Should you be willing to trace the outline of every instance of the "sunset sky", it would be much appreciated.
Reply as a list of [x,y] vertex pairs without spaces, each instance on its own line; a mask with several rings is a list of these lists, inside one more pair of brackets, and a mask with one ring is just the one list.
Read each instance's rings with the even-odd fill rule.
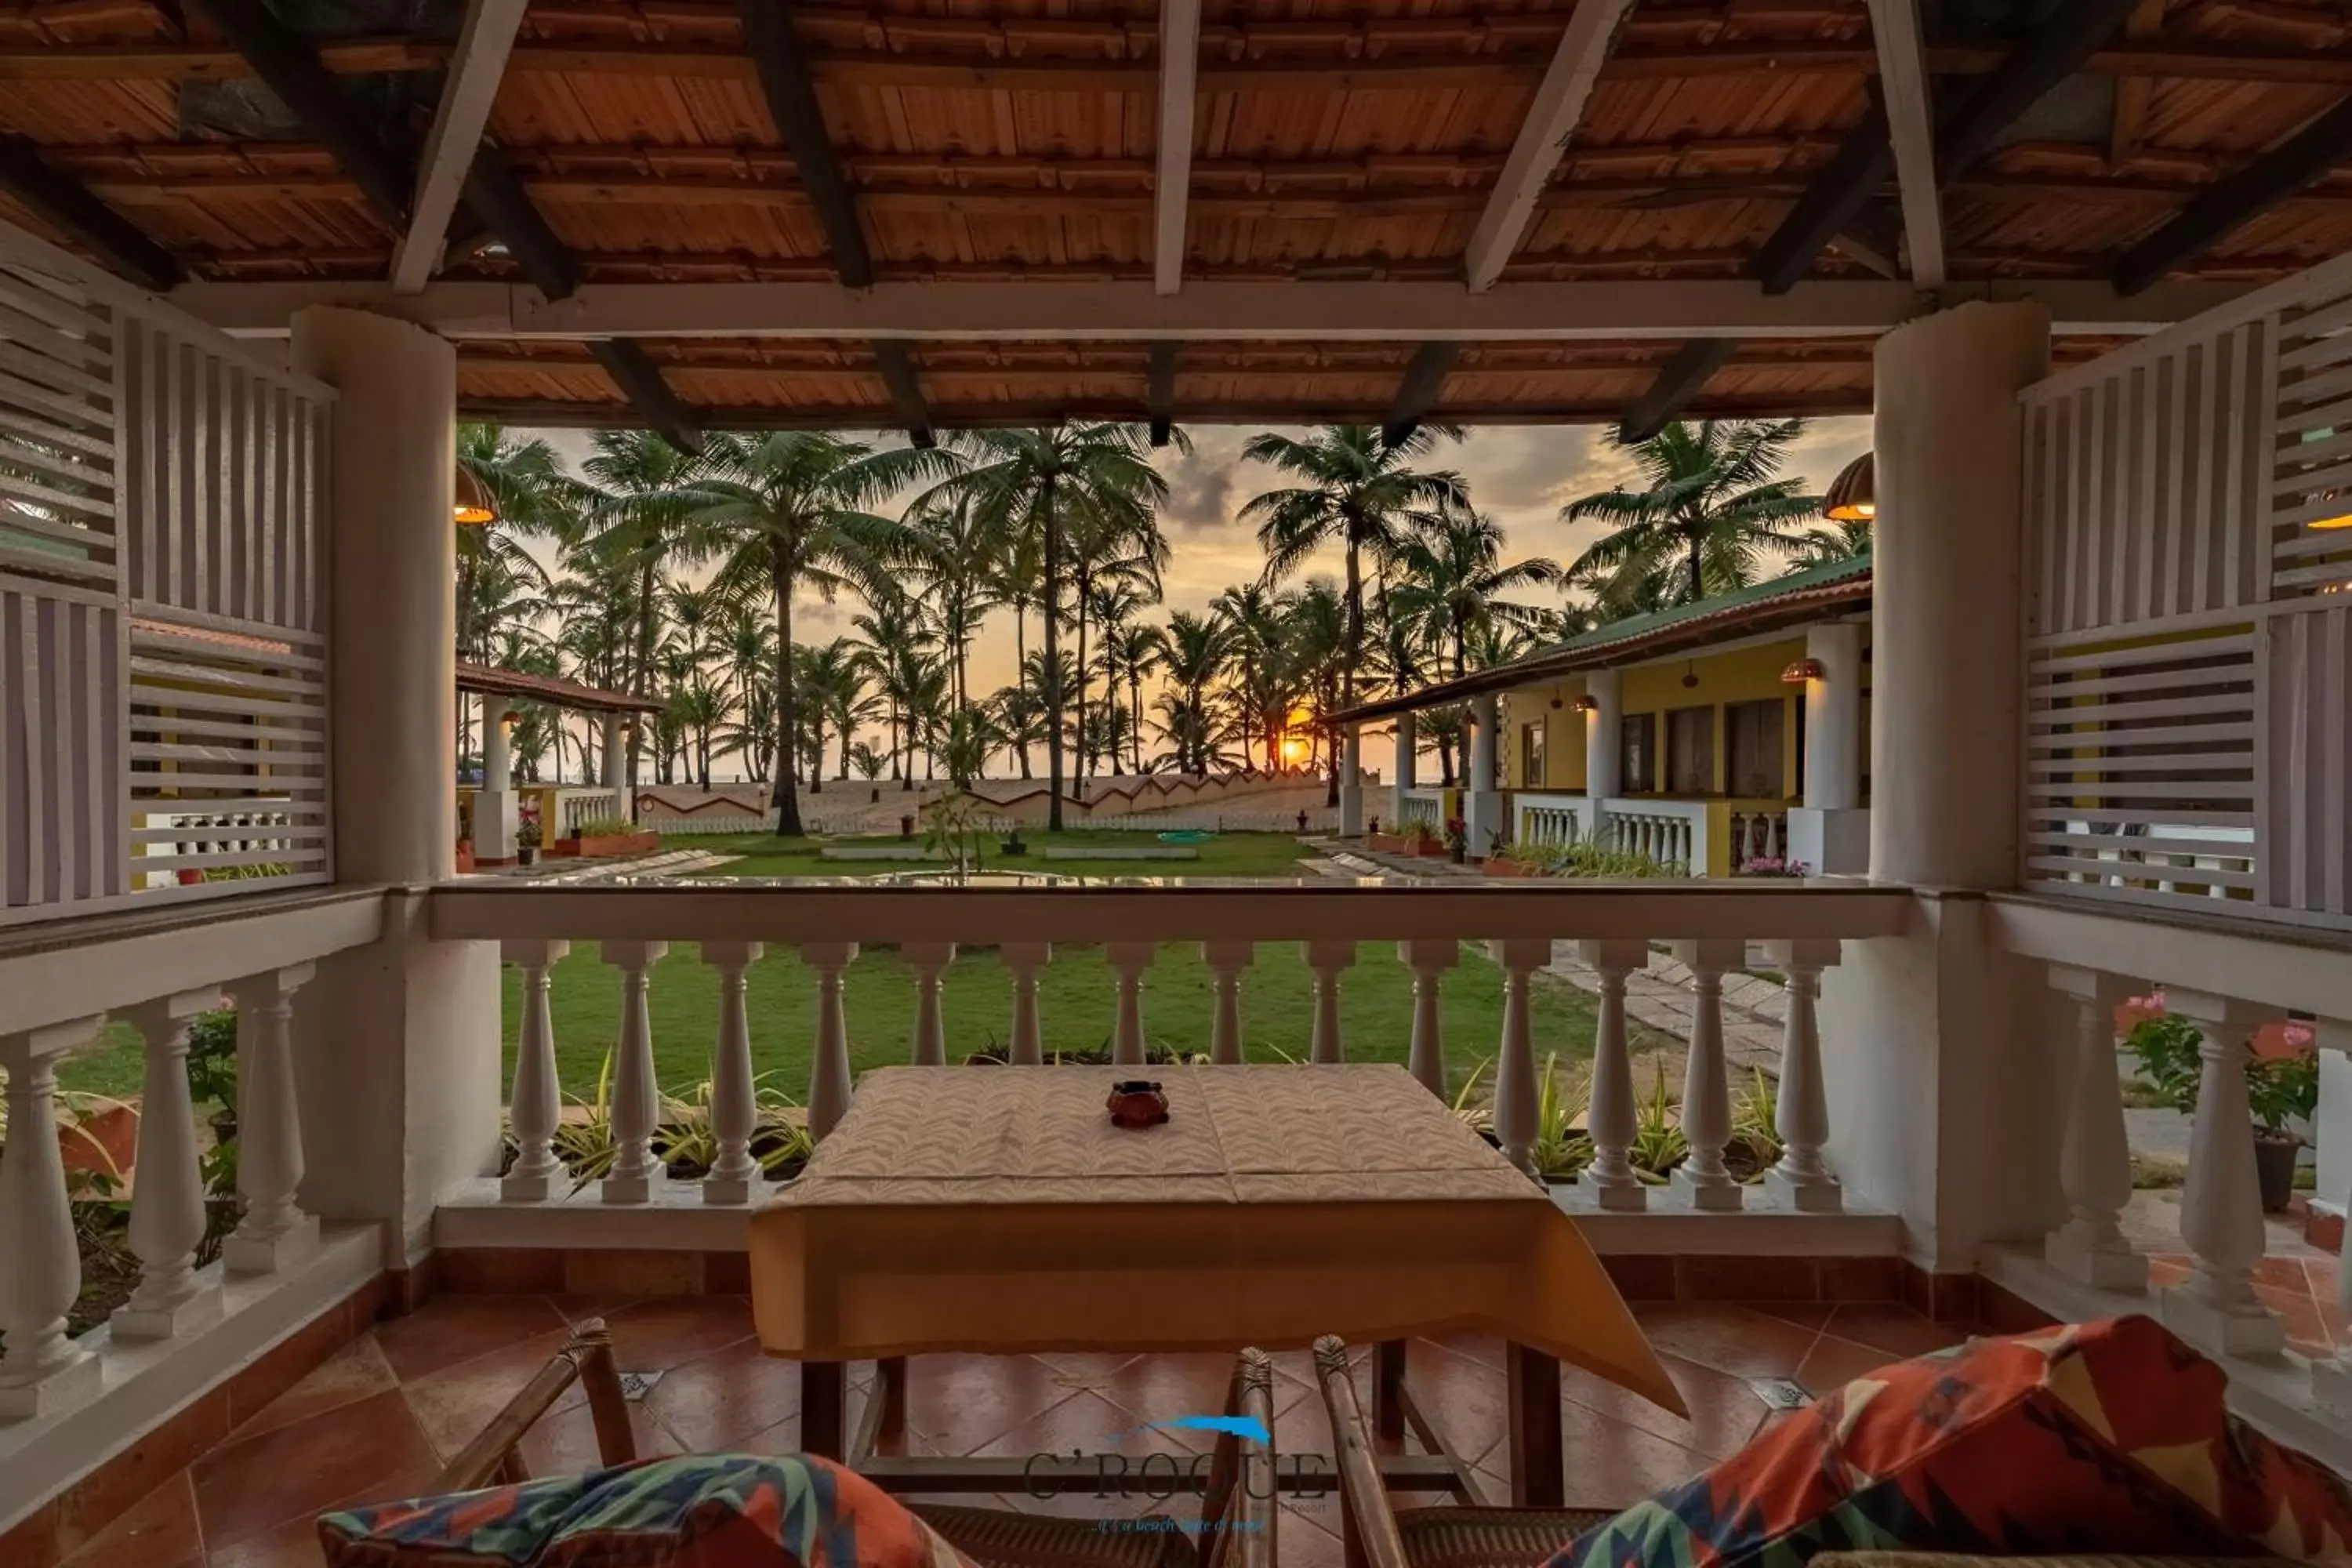
[[[1633,467],[1604,428],[1586,426],[1482,427],[1431,457],[1430,467],[1452,467],[1465,476],[1475,505],[1506,522],[1514,560],[1541,554],[1568,564],[1601,531],[1591,524],[1570,527],[1557,519],[1563,503],[1633,478]],[[1256,578],[1264,562],[1253,531],[1239,521],[1239,510],[1255,493],[1273,487],[1274,476],[1241,460],[1241,449],[1256,427],[1213,426],[1191,428],[1192,455],[1163,451],[1158,462],[1171,489],[1162,519],[1173,552],[1165,578],[1166,609],[1202,609],[1225,587]],[[1870,422],[1865,416],[1815,420],[1798,447],[1790,471],[1817,489],[1870,444]],[[1000,611],[975,647],[970,679],[976,694],[1010,683],[1015,663],[1011,616]],[[796,634],[805,641],[848,634],[856,607],[847,597],[831,607],[812,601],[796,606]],[[575,468],[589,449],[587,433],[569,430],[520,431],[548,439]],[[1366,765],[1386,771],[1391,762],[1385,744],[1367,747]],[[1338,577],[1340,560],[1336,551],[1316,569]]]

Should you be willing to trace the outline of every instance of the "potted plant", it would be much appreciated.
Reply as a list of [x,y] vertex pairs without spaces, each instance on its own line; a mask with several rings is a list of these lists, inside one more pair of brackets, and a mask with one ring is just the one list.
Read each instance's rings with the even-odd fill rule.
[[1468,844],[1466,826],[1461,817],[1449,817],[1445,824],[1444,839],[1447,855],[1452,863],[1458,865],[1465,864]]
[[1418,857],[1427,857],[1444,853],[1443,845],[1438,834],[1428,822],[1416,818],[1406,823],[1401,836],[1404,853]]
[[[2247,1044],[2245,1069],[2262,1205],[2266,1213],[2283,1211],[2292,1202],[2294,1173],[2304,1139],[2288,1125],[2298,1118],[2307,1122],[2316,1112],[2318,1084],[2315,1034],[2308,1024],[2290,1021],[2264,1026]],[[2193,1020],[2168,1012],[2162,991],[2127,1000],[2117,1011],[2116,1025],[2137,1060],[2139,1075],[2169,1108],[2194,1117],[2202,1071],[2201,1032]]]
[[516,837],[516,856],[518,864],[527,866],[534,864],[540,848],[541,832],[537,819],[525,819],[519,826]]

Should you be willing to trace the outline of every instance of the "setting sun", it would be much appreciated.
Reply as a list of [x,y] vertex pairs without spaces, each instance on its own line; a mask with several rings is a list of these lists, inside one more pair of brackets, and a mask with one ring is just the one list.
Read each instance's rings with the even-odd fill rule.
[[1306,759],[1310,750],[1309,743],[1304,737],[1295,734],[1286,734],[1281,742],[1281,755],[1286,763],[1299,763]]

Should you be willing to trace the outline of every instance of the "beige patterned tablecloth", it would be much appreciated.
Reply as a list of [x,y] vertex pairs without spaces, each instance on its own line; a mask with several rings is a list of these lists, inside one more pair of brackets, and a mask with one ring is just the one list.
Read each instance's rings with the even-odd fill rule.
[[1183,1351],[1302,1347],[1327,1332],[1358,1343],[1453,1328],[1485,1330],[1552,1354],[1679,1411],[1681,1401],[1610,1279],[1570,1218],[1399,1067],[1370,1065],[1152,1068],[1171,1100],[1171,1121],[1139,1132],[1114,1128],[1104,1106],[1110,1085],[1134,1068],[889,1068],[865,1076],[847,1113],[800,1176],[752,1217],[750,1254],[757,1328],[771,1352],[817,1361],[944,1352],[1010,1353],[1043,1350]]

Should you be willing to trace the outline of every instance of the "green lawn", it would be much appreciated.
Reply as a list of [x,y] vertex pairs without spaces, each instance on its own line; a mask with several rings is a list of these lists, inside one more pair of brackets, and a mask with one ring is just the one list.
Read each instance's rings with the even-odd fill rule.
[[[1159,846],[1155,833],[1141,831],[1066,832],[1052,835],[1041,830],[1024,831],[1028,852],[1021,857],[1003,857],[993,833],[978,837],[981,870],[1043,872],[1064,876],[1174,878],[1294,878],[1303,874],[1298,862],[1313,858],[1293,835],[1272,833],[1225,833],[1195,846],[1199,858],[1191,860],[1046,860],[1040,851],[1045,847]],[[894,835],[786,840],[767,833],[735,836],[684,835],[665,837],[663,849],[695,849],[742,858],[711,873],[730,876],[866,877],[925,868],[927,863],[826,860],[819,853],[822,846],[889,846],[903,842]]]

